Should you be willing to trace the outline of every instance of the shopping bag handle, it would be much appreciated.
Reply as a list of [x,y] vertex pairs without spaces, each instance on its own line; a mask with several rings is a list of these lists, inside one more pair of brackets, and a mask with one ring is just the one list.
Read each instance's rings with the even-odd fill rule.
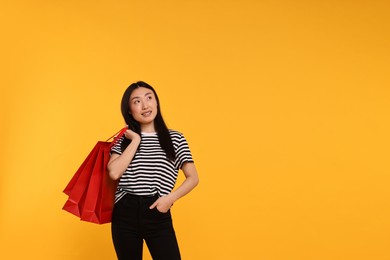
[[123,128],[116,133],[106,140],[107,143],[110,139],[114,138],[115,139],[111,142],[110,147],[111,147],[116,144],[117,141],[123,136],[126,131],[127,129],[128,131],[128,127],[127,126]]

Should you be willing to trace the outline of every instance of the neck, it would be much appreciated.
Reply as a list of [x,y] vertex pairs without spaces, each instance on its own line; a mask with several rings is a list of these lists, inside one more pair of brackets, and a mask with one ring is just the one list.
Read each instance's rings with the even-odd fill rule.
[[141,125],[140,128],[141,126],[141,132],[146,133],[155,133],[156,131],[154,125],[154,123],[150,123],[152,124]]

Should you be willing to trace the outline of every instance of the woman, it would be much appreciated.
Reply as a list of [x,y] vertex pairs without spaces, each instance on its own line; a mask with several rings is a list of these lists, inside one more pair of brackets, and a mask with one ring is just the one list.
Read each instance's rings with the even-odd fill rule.
[[[140,81],[129,85],[122,98],[121,109],[124,119],[129,128],[122,137],[111,150],[111,156],[108,166],[109,175],[114,180],[119,180],[118,188],[115,197],[115,204],[112,219],[112,236],[115,249],[118,259],[142,259],[143,241],[145,240],[153,260],[173,260],[180,259],[180,253],[173,226],[170,209],[174,202],[188,193],[198,184],[198,174],[185,137],[179,132],[168,129],[161,114],[159,99],[154,89],[145,82]],[[185,178],[184,182],[176,189],[172,191],[176,181],[179,168],[183,171]]]

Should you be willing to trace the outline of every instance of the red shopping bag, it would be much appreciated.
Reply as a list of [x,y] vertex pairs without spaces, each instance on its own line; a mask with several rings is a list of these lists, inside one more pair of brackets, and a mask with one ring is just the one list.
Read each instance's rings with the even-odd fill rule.
[[69,197],[64,206],[63,209],[81,218],[81,210],[83,207],[85,196],[89,183],[94,165],[98,162],[96,161],[99,150],[99,148],[96,144],[95,146],[86,159],[80,167],[67,186],[64,191]]
[[107,170],[107,166],[110,156],[110,149],[128,128],[123,128],[111,143],[107,141],[103,142],[99,141],[95,146],[74,175],[64,190],[64,193],[69,196],[63,207],[64,210],[81,218],[81,220],[99,224],[109,223],[111,221],[111,217],[114,200],[114,196],[117,184],[117,183],[109,178]]
[[91,176],[87,192],[86,193],[81,214],[81,220],[82,220],[99,224],[106,223],[111,221],[111,216],[114,197],[116,187],[116,183],[109,178],[106,166],[107,166],[109,160],[109,156],[111,144],[106,142],[100,142],[96,145],[99,146],[99,150],[98,155],[96,161],[101,163],[94,165]]

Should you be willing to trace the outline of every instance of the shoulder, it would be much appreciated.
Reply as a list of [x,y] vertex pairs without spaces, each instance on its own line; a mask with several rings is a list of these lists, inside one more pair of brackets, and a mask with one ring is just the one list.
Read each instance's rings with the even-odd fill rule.
[[171,137],[181,137],[184,135],[180,132],[176,130],[170,129],[168,130]]
[[177,131],[178,130],[169,129],[169,133],[172,141],[174,143],[180,143],[184,141],[185,140],[186,140],[184,136],[181,132]]

